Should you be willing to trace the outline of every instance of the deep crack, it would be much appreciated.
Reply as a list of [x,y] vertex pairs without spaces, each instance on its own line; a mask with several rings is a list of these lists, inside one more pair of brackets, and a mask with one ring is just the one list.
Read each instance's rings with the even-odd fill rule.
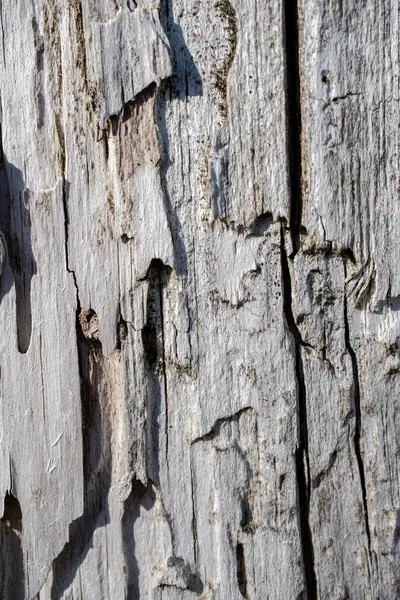
[[292,245],[292,257],[298,252],[300,245],[300,234],[302,214],[302,161],[301,134],[302,130],[301,113],[299,50],[298,5],[297,0],[285,0],[284,7],[284,29],[286,60],[286,95],[287,119],[286,123],[288,151],[290,198],[290,215],[289,219]]
[[[358,467],[362,492],[365,523],[368,545],[369,556],[371,557],[371,540],[366,486],[364,465],[361,450],[360,443],[362,422],[361,417],[360,385],[357,358],[355,351],[350,342],[350,332],[348,318],[348,311],[346,289],[344,295],[344,320],[345,346],[350,356],[352,368],[354,387],[353,398],[355,418],[355,429],[353,441]],[[344,278],[347,279],[347,271],[345,259],[343,260],[344,270]]]
[[293,336],[295,347],[295,370],[297,386],[297,403],[298,433],[297,448],[295,454],[298,503],[298,512],[302,558],[305,585],[307,600],[316,600],[318,596],[314,562],[314,550],[309,518],[310,510],[311,480],[309,460],[308,441],[307,409],[306,388],[304,380],[302,353],[303,342],[294,320],[292,309],[292,288],[290,272],[285,245],[283,225],[281,225],[281,253],[283,297],[283,308],[287,327]]

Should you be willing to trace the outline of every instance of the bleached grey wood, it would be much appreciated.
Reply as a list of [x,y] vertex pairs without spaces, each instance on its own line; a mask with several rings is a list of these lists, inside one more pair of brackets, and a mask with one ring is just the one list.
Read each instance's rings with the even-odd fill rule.
[[224,599],[392,599],[399,596],[399,536],[398,384],[400,336],[397,252],[398,206],[398,6],[391,0],[358,3],[275,0],[162,0],[2,0],[1,7],[0,308],[0,493],[5,505],[0,523],[0,596],[6,600]]
[[[398,158],[398,45],[399,15],[397,3],[372,1],[355,5],[336,3],[321,4],[306,1],[302,3],[304,57],[303,84],[306,191],[303,207],[304,224],[307,230],[303,248],[327,254],[326,263],[333,264],[339,260],[335,255],[343,253],[342,276],[328,277],[306,268],[302,273],[302,280],[309,279],[310,303],[315,295],[312,290],[318,278],[319,307],[307,312],[326,312],[326,295],[331,296],[333,305],[337,305],[341,293],[339,312],[328,325],[326,353],[333,367],[332,374],[334,383],[323,386],[332,390],[339,385],[338,400],[348,414],[347,426],[340,429],[351,432],[346,443],[358,492],[346,493],[342,483],[339,490],[343,507],[347,505],[342,536],[336,535],[336,555],[346,556],[346,545],[358,559],[356,579],[353,561],[343,560],[342,565],[326,569],[335,586],[340,586],[341,573],[352,563],[353,573],[343,579],[349,597],[388,598],[398,597],[398,527],[397,523],[399,479],[396,437],[397,388],[398,262],[396,243],[399,217]],[[326,449],[326,428],[322,434],[317,421],[317,449],[322,442]],[[355,514],[348,504],[350,497],[359,507],[358,526],[354,522]],[[334,597],[333,587],[320,588],[321,597]],[[349,404],[346,381],[349,377],[354,401]],[[357,526],[361,533],[349,547],[348,531],[353,537]],[[346,355],[347,368],[336,366],[338,357]],[[332,348],[332,332],[335,328],[337,341]],[[360,484],[363,477],[365,481],[364,501]],[[353,456],[358,453],[359,468]],[[358,426],[359,442],[354,437]],[[314,494],[317,503],[320,490]],[[349,368],[349,355],[354,366]]]

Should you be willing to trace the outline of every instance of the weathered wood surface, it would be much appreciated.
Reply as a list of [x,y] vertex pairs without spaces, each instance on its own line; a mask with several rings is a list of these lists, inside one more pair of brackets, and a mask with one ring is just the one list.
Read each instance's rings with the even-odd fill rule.
[[1,0],[0,324],[1,328],[0,492],[5,504],[0,527],[0,597],[6,600],[171,600],[392,599],[400,597],[399,399],[400,347],[398,241],[400,230],[399,157],[399,8],[394,0],[366,0],[362,2],[249,0],[73,0]]

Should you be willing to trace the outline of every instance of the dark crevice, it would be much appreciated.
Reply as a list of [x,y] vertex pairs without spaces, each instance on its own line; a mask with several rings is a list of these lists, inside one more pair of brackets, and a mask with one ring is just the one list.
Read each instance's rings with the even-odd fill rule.
[[107,159],[109,154],[107,137],[111,132],[112,137],[118,135],[120,123],[124,123],[130,119],[134,114],[138,112],[140,108],[156,95],[157,88],[157,84],[152,81],[149,85],[135,95],[132,100],[124,101],[122,108],[118,114],[109,115],[106,129],[103,133],[103,137],[107,145],[106,152]]
[[117,325],[117,345],[116,347],[119,351],[121,348],[123,343],[126,339],[128,335],[128,324],[126,320],[122,317],[121,310],[119,313],[119,317]]
[[22,530],[22,513],[19,501],[11,492],[7,491],[4,500],[4,508],[3,515],[1,521],[5,523],[14,530],[21,532]]
[[64,216],[65,238],[65,248],[66,266],[67,272],[71,274],[73,279],[77,297],[77,311],[79,308],[79,291],[76,278],[75,272],[70,268],[69,251],[69,215],[68,208],[69,190],[70,186],[69,182],[65,179],[65,166],[64,164],[63,177],[63,202]]
[[145,356],[148,364],[151,368],[155,368],[158,363],[164,361],[163,338],[163,290],[166,285],[171,272],[171,268],[158,259],[152,259],[151,263],[145,278],[148,282],[148,286],[146,312],[146,322],[142,330],[142,339]]
[[[7,491],[4,500],[4,510],[2,518],[0,520],[0,596],[2,600],[23,600],[26,598],[25,589],[25,580],[23,551],[21,539],[22,527],[22,513],[19,501],[11,491]],[[27,580],[28,594],[29,592],[29,581]]]
[[339,257],[340,256],[344,259],[348,260],[354,265],[356,265],[356,260],[353,251],[349,248],[342,248],[339,253]]
[[301,348],[296,342],[295,353],[295,365],[298,390],[298,445],[295,456],[296,460],[296,470],[300,534],[302,550],[302,556],[306,593],[307,600],[316,600],[318,596],[314,562],[314,553],[312,535],[310,524],[310,471],[308,447],[308,436],[307,415],[306,392],[304,380],[303,365],[301,353]]
[[302,253],[305,255],[314,256],[323,256],[327,258],[341,257],[345,259],[350,261],[354,265],[356,265],[356,260],[354,254],[350,248],[333,249],[333,242],[330,240],[325,240],[323,246],[316,247],[315,245],[302,249]]
[[286,95],[287,117],[286,125],[287,129],[290,196],[290,228],[292,244],[292,257],[298,252],[300,245],[300,240],[302,212],[302,164],[301,131],[302,133],[299,53],[298,0],[284,0],[284,30],[286,57]]
[[346,99],[350,97],[359,96],[362,94],[359,92],[348,92],[348,93],[341,96],[332,97],[328,102],[324,104],[324,109],[326,109],[330,104],[339,102]]
[[129,101],[124,104],[122,116],[122,122],[126,122],[131,117],[133,112],[136,111],[145,104],[152,98],[155,96],[157,89],[157,85],[155,82],[151,82],[150,84],[134,96],[133,100]]
[[122,233],[120,238],[122,243],[124,244],[128,244],[131,241],[135,239],[134,236],[129,236],[128,234],[124,233]]
[[159,466],[160,430],[159,417],[163,413],[166,458],[168,458],[168,391],[165,358],[164,323],[164,294],[171,272],[171,268],[158,259],[153,259],[145,277],[148,283],[146,310],[146,322],[142,330],[142,341],[144,354],[147,366],[147,379],[148,383],[146,407],[147,411],[147,434],[149,455],[148,460],[148,473],[157,486],[159,482]]
[[196,506],[195,499],[195,487],[193,467],[191,458],[190,464],[191,486],[191,491],[192,513],[192,522],[193,544],[193,551],[194,561],[197,565],[197,560],[198,550],[197,546],[198,542],[197,527]]
[[117,136],[119,132],[119,128],[120,124],[119,117],[118,115],[110,115],[107,122],[106,132],[106,136],[107,135]]
[[[72,276],[76,292],[77,304],[77,315],[79,315],[80,308],[79,293],[76,276],[74,270],[70,268],[69,251],[69,223],[70,225],[68,206],[70,188],[70,184],[66,177],[66,160],[65,137],[64,130],[60,115],[56,113],[55,118],[56,129],[60,150],[60,155],[59,159],[62,181],[62,199],[64,218],[65,240],[64,238],[65,251],[66,269]],[[60,66],[60,72],[62,78],[62,66]],[[82,8],[80,2],[78,3],[82,12]]]
[[243,544],[237,542],[236,549],[236,568],[238,588],[240,593],[243,598],[247,598],[247,581],[245,561]]
[[251,407],[245,407],[234,414],[229,416],[220,418],[215,422],[213,426],[209,432],[195,439],[191,442],[191,446],[199,442],[208,441],[216,438],[220,433],[221,426],[226,423],[238,422],[242,414],[246,412],[255,410]]
[[328,466],[326,469],[317,474],[314,478],[312,482],[312,487],[313,489],[317,489],[333,467],[336,461],[337,457],[337,450],[334,450],[331,454],[329,459]]
[[273,213],[267,212],[259,215],[250,223],[245,226],[243,223],[238,223],[233,220],[229,220],[225,217],[216,217],[213,223],[212,227],[217,223],[235,232],[239,235],[245,235],[245,239],[256,237],[264,237],[271,226],[274,222]]
[[[167,567],[170,569],[175,571],[177,578],[181,580],[187,590],[191,591],[198,595],[203,594],[204,587],[199,574],[191,568],[190,564],[184,561],[183,557],[169,556],[167,563]],[[182,589],[182,587],[171,584],[161,583],[159,587],[161,588],[172,587],[177,587],[177,589]]]
[[241,513],[242,515],[240,525],[242,529],[242,530],[246,531],[251,523],[253,519],[252,511],[248,500],[247,496],[244,496],[241,500]]
[[[17,320],[17,327],[18,349],[21,354],[25,354],[29,350],[32,330],[31,284],[33,275],[37,273],[36,262],[33,255],[31,239],[31,219],[29,206],[31,195],[31,191],[24,187],[23,179],[20,179],[20,192],[13,197],[13,214],[11,217],[13,231],[11,235],[12,245],[10,255],[10,264],[12,265],[15,281]],[[12,170],[16,174],[20,171],[9,165],[11,173]],[[16,179],[11,175],[17,185],[18,175]]]
[[290,272],[284,241],[283,225],[281,231],[281,251],[282,271],[283,307],[286,324],[294,339],[295,349],[295,370],[297,385],[298,440],[295,456],[296,467],[298,514],[305,588],[307,600],[316,600],[318,596],[317,591],[317,585],[314,562],[314,553],[312,535],[310,524],[310,496],[311,492],[310,485],[311,480],[310,473],[308,441],[308,434],[306,388],[304,380],[302,353],[302,342],[300,334],[295,324],[292,309],[292,288]]
[[[289,264],[285,246],[284,231],[284,227],[282,223],[280,236],[281,242],[280,248],[281,256],[281,264],[283,284],[283,306],[285,319],[287,327],[295,339],[296,344],[311,348],[312,346],[303,340],[300,332],[298,328],[293,314],[292,301],[292,297],[291,278]],[[297,320],[299,324],[302,320]]]
[[[347,295],[345,289],[344,298],[344,324],[345,346],[349,354],[351,360],[353,377],[353,399],[355,419],[355,431],[353,440],[358,467],[362,491],[366,533],[368,542],[368,549],[370,557],[372,556],[371,547],[371,538],[369,520],[365,474],[364,466],[360,444],[362,422],[361,415],[360,386],[358,366],[356,353],[350,342],[350,333],[348,317]],[[346,262],[343,260],[344,268],[344,278],[347,279],[347,273]]]
[[109,132],[107,128],[106,130],[102,132],[101,139],[103,143],[104,151],[104,155],[106,162],[108,162],[109,156],[109,145],[108,138]]

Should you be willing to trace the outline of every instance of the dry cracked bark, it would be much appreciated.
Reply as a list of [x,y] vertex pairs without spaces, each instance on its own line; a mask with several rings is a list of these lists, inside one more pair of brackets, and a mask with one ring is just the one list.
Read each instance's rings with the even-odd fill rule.
[[397,233],[400,228],[399,177],[399,9],[395,0],[366,0],[360,3],[307,0],[1,0],[0,309],[1,335],[0,487],[4,505],[0,526],[0,596],[6,600],[215,599],[391,599],[400,597],[399,560],[400,524],[398,422],[400,339]]

